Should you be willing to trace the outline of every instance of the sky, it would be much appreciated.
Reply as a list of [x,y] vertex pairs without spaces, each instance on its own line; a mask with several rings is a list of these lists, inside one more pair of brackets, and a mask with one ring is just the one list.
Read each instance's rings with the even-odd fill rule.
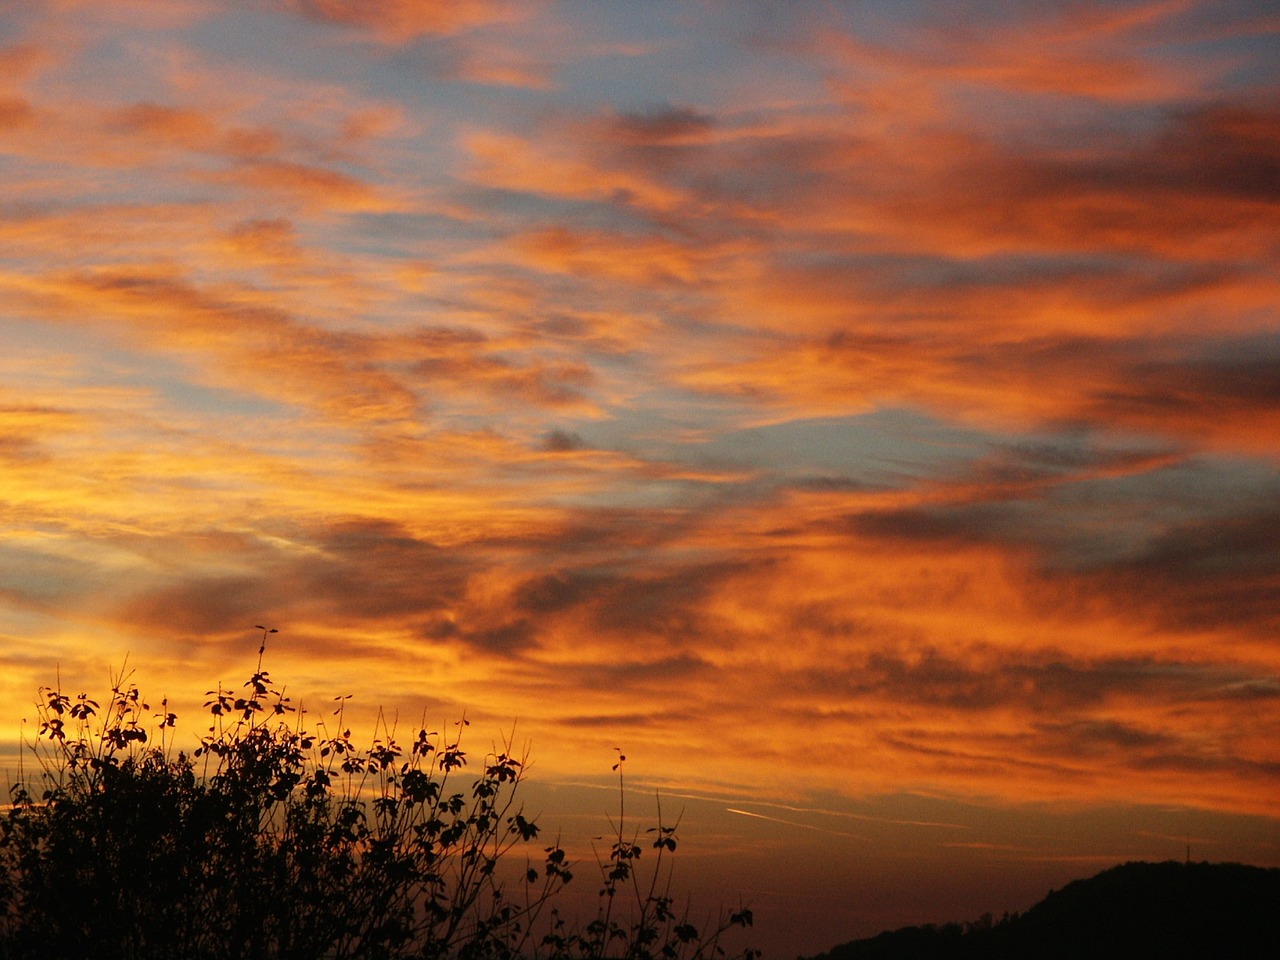
[[168,695],[194,739],[205,689],[249,674],[263,625],[273,627],[266,665],[305,704],[350,694],[354,710],[469,719],[476,742],[512,734],[531,751],[530,796],[576,847],[610,809],[617,747],[637,803],[683,811],[679,875],[706,905],[749,903],[768,957],[810,953],[889,926],[1024,909],[1054,886],[1126,859],[1196,858],[1280,865],[1280,20],[1266,0],[1119,2],[503,2],[499,0],[26,0],[0,4],[0,725],[9,761],[40,684],[99,689],[124,664],[150,696]]

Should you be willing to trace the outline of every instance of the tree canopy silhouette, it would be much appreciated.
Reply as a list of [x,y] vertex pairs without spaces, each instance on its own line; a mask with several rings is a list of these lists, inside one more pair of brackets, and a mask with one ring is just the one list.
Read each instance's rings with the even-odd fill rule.
[[608,956],[642,960],[706,960],[724,954],[720,938],[732,927],[750,924],[750,910],[724,914],[701,927],[669,896],[669,857],[676,848],[675,826],[660,823],[643,833],[618,818],[612,847],[602,859],[599,909],[587,922],[559,914],[554,900],[576,870],[558,842],[547,843],[518,800],[526,762],[506,742],[481,757],[465,749],[462,721],[446,736],[419,726],[405,743],[382,721],[366,745],[357,745],[344,722],[345,698],[338,698],[335,728],[312,728],[262,666],[267,629],[256,668],[240,691],[209,690],[207,705],[212,723],[190,751],[176,748],[176,718],[163,700],[154,716],[137,687],[121,675],[104,701],[42,687],[37,740],[26,747],[37,769],[11,786],[11,804],[0,821],[0,959],[129,958],[417,958],[591,960]]

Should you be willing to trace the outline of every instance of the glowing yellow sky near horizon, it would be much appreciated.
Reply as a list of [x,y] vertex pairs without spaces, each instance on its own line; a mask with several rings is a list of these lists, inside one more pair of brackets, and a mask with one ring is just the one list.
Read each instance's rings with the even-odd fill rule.
[[[598,778],[624,744],[642,782],[724,798],[712,823],[739,850],[750,830],[785,831],[790,814],[747,802],[855,811],[870,798],[924,798],[990,810],[1113,811],[1134,806],[1215,817],[1232,857],[1280,864],[1280,31],[1267,3],[1237,1],[1044,4],[317,3],[310,0],[41,0],[0,10],[0,698],[25,705],[59,671],[67,684],[98,685],[127,655],[150,694],[188,704],[191,731],[204,689],[245,675],[256,647],[255,622],[278,627],[270,668],[295,692],[320,704],[344,692],[412,717],[466,712],[487,737],[516,724],[550,784]],[[963,841],[1024,860],[1075,854],[992,832]],[[1078,840],[1086,855],[1146,849],[1137,829]],[[934,838],[928,856],[955,870],[957,837]],[[758,835],[760,857],[777,856],[784,832]],[[795,847],[797,884],[820,847]]]

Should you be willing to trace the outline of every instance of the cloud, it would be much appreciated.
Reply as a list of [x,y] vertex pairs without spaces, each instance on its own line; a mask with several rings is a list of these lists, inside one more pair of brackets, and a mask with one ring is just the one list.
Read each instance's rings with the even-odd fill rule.
[[[1058,159],[1026,157],[995,160],[965,174],[986,180],[997,176],[1004,185],[982,206],[967,207],[963,192],[957,194],[958,223],[1009,242],[1041,245],[1046,249],[1110,250],[1159,256],[1174,261],[1235,251],[1237,256],[1266,257],[1267,236],[1276,230],[1278,206],[1273,174],[1280,168],[1280,127],[1275,109],[1242,101],[1221,103],[1174,112],[1159,135],[1124,146],[1098,149],[1090,156]],[[1240,217],[1248,217],[1248,226],[1240,232]]]
[[30,102],[25,99],[17,97],[2,97],[0,101],[0,129],[14,129],[35,127],[37,121],[37,114]]
[[692,285],[707,279],[719,251],[696,250],[685,244],[659,236],[636,237],[603,232],[579,233],[562,228],[553,228],[517,237],[514,243],[527,262],[549,271],[625,282],[651,287],[672,284]]
[[1106,565],[1090,578],[1093,587],[1113,602],[1149,616],[1155,622],[1180,631],[1227,631],[1256,644],[1265,642],[1280,623],[1275,602],[1280,598],[1280,514],[1261,504],[1256,511],[1179,523],[1161,532],[1134,555]]
[[149,102],[140,102],[118,110],[106,121],[108,129],[126,135],[139,135],[178,146],[194,146],[202,148],[213,139],[218,129],[212,118],[200,111],[192,109],[172,107]]
[[45,458],[44,444],[50,437],[86,427],[87,419],[82,413],[62,407],[17,403],[3,403],[4,395],[0,392],[0,457],[12,460],[33,460]]
[[1275,385],[1280,369],[1280,356],[1272,344],[1261,343],[1252,356],[1190,358],[1180,361],[1135,361],[1110,386],[1099,386],[1094,394],[1085,398],[1079,415],[1094,421],[1126,423],[1149,432],[1198,437],[1209,444],[1267,453],[1274,449],[1265,437],[1273,435],[1280,415],[1280,394]]
[[461,53],[450,77],[472,83],[536,91],[550,91],[556,89],[555,71],[551,63],[531,57],[513,50],[489,47],[479,47]]
[[303,259],[304,253],[298,241],[298,235],[293,223],[283,216],[269,219],[248,219],[235,224],[224,235],[223,242],[230,253],[252,265],[290,265],[298,263]]
[[[962,337],[927,327],[915,334],[835,333],[824,339],[799,339],[737,364],[716,364],[698,357],[679,374],[687,385],[712,392],[773,403],[799,416],[852,414],[882,406],[910,405],[958,416],[973,424],[1005,424],[1026,428],[1088,425],[1100,431],[1126,431],[1192,447],[1269,454],[1277,405],[1267,386],[1274,345],[1252,337],[1195,342],[1184,334],[1127,338],[1072,334],[995,339],[978,352]],[[796,369],[809,371],[804,379],[793,376]]]
[[27,80],[41,68],[50,62],[52,58],[46,49],[34,43],[19,43],[0,47],[0,87],[16,86]]
[[277,0],[286,8],[320,21],[368,31],[385,42],[404,43],[421,36],[454,34],[497,22],[516,19],[522,16],[519,6],[502,0]]
[[214,14],[218,8],[208,0],[123,0],[105,7],[90,0],[32,0],[31,6],[56,22],[68,20],[67,13],[78,19],[107,23],[121,27],[156,31],[190,26]]
[[[38,29],[0,54],[4,354],[0,454],[4,462],[4,634],[90,664],[132,648],[220,674],[257,644],[244,628],[270,621],[282,673],[407,705],[425,696],[509,719],[579,776],[623,735],[671,777],[753,794],[879,791],[998,797],[1001,803],[1127,798],[1139,777],[1158,801],[1274,811],[1273,733],[1277,714],[1275,514],[1277,127],[1265,22],[1234,6],[1142,4],[1016,10],[997,3],[872,20],[853,8],[786,19],[772,37],[710,7],[634,21],[594,4],[577,21],[503,4],[276,2],[256,7],[253,43],[225,45],[238,17],[157,19],[76,7],[56,45]],[[116,16],[139,17],[140,40]]]
[[[788,418],[848,414],[893,405],[917,405],[987,425],[1098,424],[1198,447],[1266,453],[1274,404],[1254,388],[1217,385],[1196,367],[1217,368],[1225,383],[1266,376],[1211,358],[1218,344],[1200,343],[1206,311],[1220,318],[1210,340],[1244,342],[1264,329],[1272,275],[1274,113],[1264,101],[1238,98],[1199,104],[1180,89],[1166,92],[1132,132],[1044,144],[985,129],[966,130],[958,113],[888,134],[856,115],[840,125],[798,112],[785,123],[679,107],[603,117],[570,133],[594,167],[587,175],[560,146],[553,162],[531,162],[535,147],[514,141],[475,151],[494,158],[472,175],[490,186],[587,201],[651,225],[628,233],[551,227],[515,236],[520,261],[563,276],[687,291],[704,337],[653,342],[678,385]],[[1154,29],[1181,15],[1178,7],[1154,7],[1077,24],[1082,44]],[[1214,416],[1223,403],[1238,408],[1240,415]],[[679,231],[667,229],[674,210],[681,212]],[[1174,381],[1188,402],[1176,404]]]
[[705,143],[717,125],[714,115],[700,111],[693,107],[685,106],[665,106],[641,112],[623,113],[612,119],[605,127],[605,131],[629,146],[643,148],[656,148]]
[[513,599],[517,608],[532,614],[539,615],[556,612],[594,599],[597,586],[604,578],[598,575],[557,573],[540,576],[525,583],[516,591]]
[[[1263,700],[1276,697],[1272,686],[1248,687],[1258,676],[1240,668],[1162,661],[1150,658],[1075,659],[1049,647],[1011,657],[1006,651],[977,648],[962,659],[928,648],[908,658],[874,652],[842,673],[825,676],[817,670],[806,679],[792,676],[789,680],[815,695],[843,693],[851,697],[871,696],[914,707],[933,705],[967,711],[1017,710],[1020,704],[1037,716],[1049,717],[1107,708],[1120,710],[1139,702],[1150,708],[1230,702],[1245,688]],[[1117,726],[1093,720],[1081,721],[1078,728],[1091,736],[1118,739]]]
[[[1085,98],[1124,103],[1159,100],[1188,91],[1194,81],[1204,82],[1205,67],[1189,76],[1172,69],[1154,50],[1178,34],[1194,4],[1180,0],[1151,2],[1102,8],[1054,4],[1027,10],[1010,10],[1007,5],[983,4],[960,11],[937,11],[914,36],[899,38],[901,46],[868,41],[848,32],[820,31],[816,43],[821,48],[834,50],[855,74],[867,73],[911,93],[943,98],[953,86],[969,84],[997,89],[1004,94]],[[975,12],[982,27],[974,26]]]
[[274,198],[286,198],[313,210],[351,212],[374,212],[395,209],[396,203],[376,188],[351,175],[328,168],[289,162],[250,162],[219,175],[215,179],[262,191]]
[[466,176],[472,183],[492,189],[527,193],[555,198],[616,203],[669,213],[685,201],[684,191],[654,181],[646,176],[621,169],[597,166],[584,157],[579,157],[550,145],[515,136],[484,131],[476,131],[466,136],[464,144],[473,159]]
[[[422,416],[433,394],[446,393],[489,395],[496,404],[513,397],[542,407],[591,409],[585,390],[594,382],[590,369],[582,364],[505,356],[501,346],[474,332],[444,329],[407,330],[384,335],[322,329],[281,310],[248,285],[200,286],[170,271],[153,269],[112,269],[48,278],[28,286],[41,314],[71,325],[109,322],[132,335],[139,347],[194,357],[212,357],[218,364],[204,375],[240,390],[313,407],[341,420],[413,420]],[[281,236],[277,225],[271,236]]]
[[556,718],[556,722],[568,727],[597,728],[613,731],[621,731],[630,729],[657,726],[667,729],[679,726],[689,721],[689,717],[677,712],[657,715],[650,713],[588,715],[569,715]]
[[[425,631],[459,600],[465,589],[468,563],[460,556],[445,551],[389,520],[352,518],[323,523],[295,531],[290,541],[273,541],[262,536],[245,536],[220,547],[221,559],[215,564],[199,534],[185,536],[197,563],[182,563],[156,583],[128,598],[119,614],[121,621],[168,636],[220,638],[240,630],[249,621],[300,624],[337,620],[351,626],[395,623],[406,629]],[[234,567],[235,571],[212,576],[201,569],[201,558],[206,566]]]
[[552,430],[543,436],[541,448],[550,453],[569,453],[586,448],[586,444],[582,437],[575,433],[561,430]]

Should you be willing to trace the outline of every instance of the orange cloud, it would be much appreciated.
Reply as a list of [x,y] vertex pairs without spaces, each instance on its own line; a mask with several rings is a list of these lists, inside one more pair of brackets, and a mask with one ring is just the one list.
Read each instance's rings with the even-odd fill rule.
[[[848,33],[825,32],[818,37],[818,48],[833,51],[855,75],[870,73],[877,85],[912,93],[939,108],[957,83],[989,86],[1017,95],[1046,95],[1093,98],[1116,102],[1153,102],[1189,92],[1206,81],[1208,71],[1191,72],[1171,67],[1146,51],[1176,31],[1175,23],[1193,10],[1194,4],[1185,0],[1160,1],[1115,9],[1089,7],[1019,11],[1007,20],[975,27],[944,12],[903,49],[860,39]],[[844,80],[843,91],[867,104],[878,102],[862,93],[856,80]]]
[[0,47],[0,84],[7,86],[16,86],[29,78],[52,59],[45,49],[32,42]]
[[554,228],[514,238],[514,245],[528,262],[552,271],[616,280],[654,287],[670,284],[694,285],[715,279],[717,260],[725,256],[728,250],[698,248],[659,236],[633,237],[602,232],[576,233],[563,228]]
[[485,187],[524,192],[562,198],[618,202],[668,213],[685,202],[685,192],[671,188],[629,171],[603,169],[584,159],[565,154],[517,137],[486,132],[475,132],[466,137],[465,146],[476,160],[466,175],[474,182]]
[[170,107],[148,102],[140,102],[117,111],[107,122],[109,127],[125,134],[139,134],[161,141],[167,141],[180,146],[196,145],[202,147],[212,139],[216,132],[216,125],[208,115],[196,110]]
[[232,285],[201,287],[164,268],[133,268],[17,281],[22,294],[41,314],[69,324],[101,324],[106,318],[144,343],[195,357],[212,356],[220,361],[215,379],[261,395],[312,405],[338,418],[374,421],[411,421],[423,416],[433,394],[489,396],[488,404],[518,400],[544,407],[593,409],[585,390],[594,382],[589,368],[578,362],[509,356],[503,348],[513,346],[462,330],[419,329],[380,335],[325,330],[302,323],[251,288]]
[[16,97],[5,97],[0,99],[0,129],[14,129],[35,126],[37,117],[35,110],[27,100]]
[[[62,516],[60,530],[94,529],[95,543],[38,550],[56,582],[88,582],[77,616],[110,634],[186,643],[188,663],[233,670],[240,622],[288,623],[275,669],[314,691],[333,670],[367,700],[376,694],[358,663],[394,664],[395,681],[377,681],[379,696],[410,707],[425,675],[485,723],[515,714],[539,744],[569,744],[552,765],[567,773],[603,740],[624,738],[642,754],[682,745],[663,770],[687,785],[707,782],[702,756],[719,756],[716,777],[767,786],[779,767],[832,790],[931,789],[1063,802],[1112,795],[1138,769],[1166,799],[1263,812],[1258,784],[1270,782],[1265,735],[1280,697],[1264,619],[1241,608],[1245,597],[1265,602],[1276,523],[1266,516],[1169,528],[1146,553],[1055,572],[1058,531],[1042,526],[1036,507],[1048,493],[1160,471],[1169,459],[1029,450],[979,464],[952,483],[893,490],[797,490],[777,496],[631,509],[567,510],[531,502],[551,488],[498,437],[422,437],[395,458],[313,463],[289,449],[282,423],[273,458],[230,439],[210,447],[207,435],[138,437],[109,458],[100,453],[108,420],[75,418],[44,404],[10,410],[8,437],[90,429],[79,446],[52,445],[68,500],[21,499],[26,515]],[[808,748],[799,755],[759,729],[803,729]],[[220,490],[192,509],[190,482],[219,477]],[[1246,724],[1223,705],[1251,703]],[[131,571],[127,578],[102,575],[114,562]],[[1134,604],[1136,582],[1150,602]]]
[[283,0],[285,7],[322,21],[369,30],[384,41],[402,43],[424,35],[447,35],[502,21],[520,18],[528,12],[504,0]]
[[248,163],[227,173],[216,175],[215,179],[246,186],[261,191],[274,198],[284,198],[312,209],[351,212],[373,212],[394,209],[397,203],[376,188],[350,175],[331,169],[295,163],[267,161]]

